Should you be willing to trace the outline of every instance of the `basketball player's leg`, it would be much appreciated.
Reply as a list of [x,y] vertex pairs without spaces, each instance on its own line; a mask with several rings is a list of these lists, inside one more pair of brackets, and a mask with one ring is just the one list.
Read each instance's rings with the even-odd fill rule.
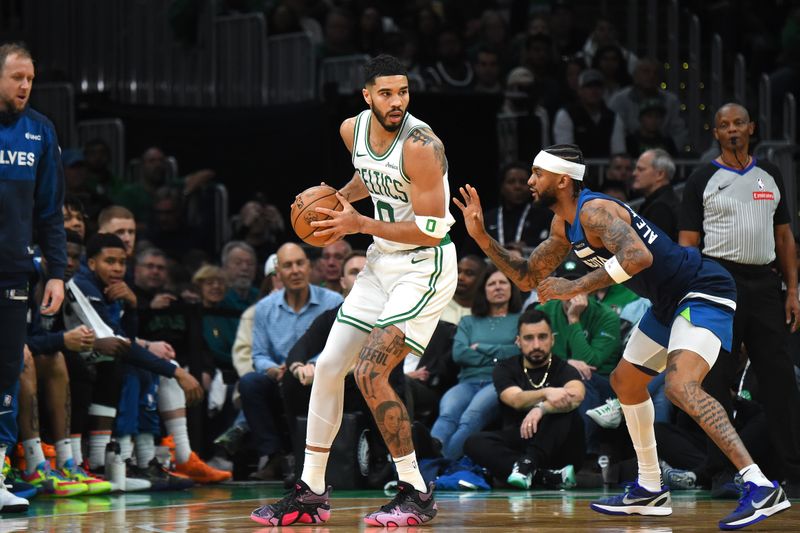
[[[723,529],[738,529],[762,520],[789,507],[789,502],[779,485],[768,480],[753,461],[724,409],[719,402],[702,389],[702,382],[716,360],[722,344],[718,335],[710,329],[692,323],[681,314],[674,321],[671,332],[665,382],[665,392],[670,401],[690,415],[737,468],[744,482],[744,491],[738,509],[721,520],[718,525]],[[691,315],[698,315],[702,318],[702,310]],[[714,328],[714,320],[707,322]]]
[[341,424],[344,401],[344,379],[356,360],[368,336],[364,326],[354,326],[355,319],[342,316],[341,311],[339,317],[332,327],[325,346],[317,361],[309,404],[305,452],[302,474],[293,491],[280,501],[262,506],[251,513],[251,519],[261,524],[273,526],[285,526],[297,523],[319,523],[327,521],[330,517],[329,490],[325,482],[325,474],[331,446]]
[[53,354],[45,354],[37,356],[36,361],[37,379],[44,392],[45,405],[56,449],[56,463],[58,468],[62,468],[67,461],[72,458],[72,450],[69,438],[71,417],[71,401],[69,376],[64,356],[60,351]]
[[636,484],[626,490],[625,494],[603,498],[592,503],[590,508],[601,513],[618,515],[635,514],[662,516],[672,514],[671,497],[668,489],[662,487],[654,427],[655,409],[647,389],[648,382],[664,367],[666,356],[666,342],[669,332],[667,328],[655,320],[654,316],[648,311],[634,330],[619,363],[611,375],[610,382],[620,402],[629,434],[637,457],[638,473]]
[[369,525],[382,527],[393,526],[412,526],[430,521],[437,515],[437,509],[433,496],[433,486],[427,487],[418,467],[412,437],[410,417],[404,404],[389,383],[389,377],[393,369],[403,362],[410,349],[406,343],[405,333],[397,326],[391,325],[384,328],[374,328],[360,354],[354,372],[356,382],[373,416],[393,459],[399,478],[398,495],[392,503],[366,516],[364,520]]

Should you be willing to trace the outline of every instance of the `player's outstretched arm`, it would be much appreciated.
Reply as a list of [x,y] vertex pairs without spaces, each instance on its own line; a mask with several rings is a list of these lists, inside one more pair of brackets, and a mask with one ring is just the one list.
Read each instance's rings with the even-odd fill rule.
[[557,268],[568,254],[570,246],[563,231],[563,221],[556,216],[551,224],[550,236],[535,249],[528,260],[512,254],[486,232],[479,195],[475,188],[468,184],[459,189],[463,202],[454,197],[453,200],[462,212],[467,230],[469,234],[499,269],[523,291],[530,291],[536,288],[541,281]]

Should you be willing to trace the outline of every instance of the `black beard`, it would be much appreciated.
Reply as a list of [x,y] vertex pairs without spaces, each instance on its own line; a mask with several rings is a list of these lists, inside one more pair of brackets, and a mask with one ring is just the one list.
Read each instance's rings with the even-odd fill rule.
[[[386,123],[385,118],[380,116],[375,110],[374,108],[371,108],[371,111],[381,125],[386,131],[390,132],[394,132],[398,130],[402,126],[403,122],[402,120],[396,125],[390,125]],[[405,112],[403,112],[403,116],[405,116]]]
[[549,208],[554,205],[557,201],[556,196],[545,191],[538,193],[537,198],[533,203],[536,206],[540,207]]
[[534,353],[539,354],[543,354],[542,350],[536,350],[528,354],[524,354],[525,360],[531,365],[536,368],[540,367],[546,364],[549,356],[546,353],[544,357],[541,361],[536,361],[531,357]]

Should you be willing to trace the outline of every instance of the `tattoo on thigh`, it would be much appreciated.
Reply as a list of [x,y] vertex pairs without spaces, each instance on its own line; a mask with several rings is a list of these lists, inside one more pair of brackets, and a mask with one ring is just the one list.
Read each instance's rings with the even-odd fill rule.
[[385,401],[378,405],[374,412],[376,422],[390,452],[396,457],[407,455],[413,451],[413,442],[411,436],[411,428],[410,421],[407,410],[403,404],[397,401]]

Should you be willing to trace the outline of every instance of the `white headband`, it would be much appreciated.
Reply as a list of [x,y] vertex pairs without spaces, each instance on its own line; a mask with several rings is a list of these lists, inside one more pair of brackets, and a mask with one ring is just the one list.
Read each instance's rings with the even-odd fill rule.
[[538,153],[533,162],[533,166],[558,174],[565,174],[578,181],[582,181],[585,173],[585,165],[568,161],[542,150]]

